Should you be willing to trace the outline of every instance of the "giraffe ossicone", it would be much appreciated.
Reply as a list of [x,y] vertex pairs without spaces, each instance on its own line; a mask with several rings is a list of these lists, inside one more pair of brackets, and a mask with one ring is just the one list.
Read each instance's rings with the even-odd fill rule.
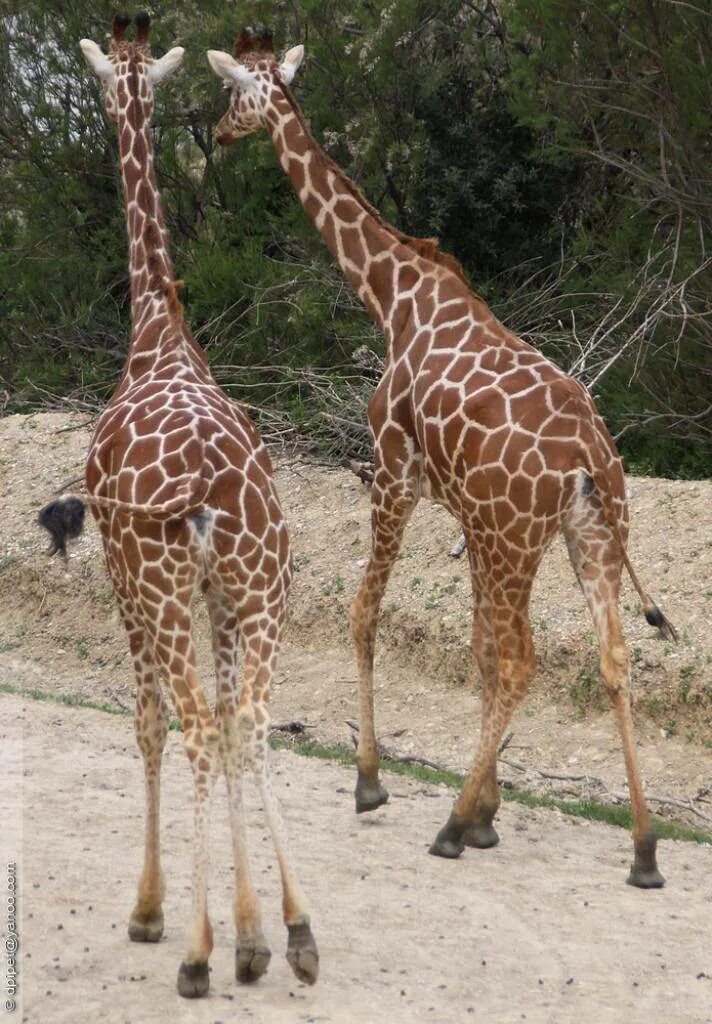
[[497,747],[511,716],[536,672],[528,612],[532,583],[545,550],[558,530],[563,534],[598,635],[603,676],[621,736],[633,814],[634,861],[628,882],[647,889],[664,884],[655,860],[655,840],[637,765],[629,700],[629,660],[617,608],[622,567],[626,568],[643,602],[646,618],[671,639],[676,633],[639,583],[627,552],[628,513],[622,467],[616,448],[586,388],[504,327],[469,286],[462,267],[431,239],[410,237],[388,223],[314,139],[287,82],[304,55],[298,47],[287,52],[295,57],[280,62],[272,52],[271,37],[245,30],[237,38],[233,56],[211,50],[209,63],[230,89],[230,103],[215,131],[217,141],[226,146],[261,127],[271,135],[279,162],[344,275],[384,333],[388,348],[385,370],[367,409],[374,442],[371,556],[350,613],[358,666],[360,717],[356,810],[372,810],[388,800],[380,781],[373,706],[373,653],[380,602],[410,514],[423,494],[442,504],[461,522],[468,550],[474,599],[473,648],[482,679],[482,731],[478,752],[449,820],[433,842],[432,854],[457,857],[466,845],[488,847],[498,842],[493,821],[500,799],[496,776]]
[[[178,714],[194,778],[195,814],[192,911],[186,952],[178,973],[178,991],[185,997],[205,996],[209,987],[208,961],[214,942],[207,904],[210,799],[218,772],[226,777],[235,862],[236,978],[243,982],[254,981],[267,969],[270,953],[263,934],[258,899],[250,873],[242,791],[246,760],[255,777],[281,872],[288,961],[299,978],[312,984],[318,975],[318,954],[309,923],[309,910],[289,857],[286,836],[267,770],[270,684],[275,670],[292,571],[290,545],[266,449],[246,413],[221,391],[183,316],[154,170],[151,124],[155,86],[179,66],[184,50],[176,46],[157,61],[150,55],[148,15],[137,16],[135,42],[126,41],[127,17],[116,18],[107,56],[89,39],[80,46],[101,83],[107,115],[117,124],[128,233],[132,329],[127,359],[116,391],[96,424],[86,462],[87,500],[98,523],[107,564],[130,645],[137,684],[135,730],[145,769],[146,819],[144,862],[128,932],[132,941],[155,942],[162,936],[164,887],[159,838],[160,770],[169,722],[164,686]],[[214,707],[207,698],[197,673],[192,604],[201,593],[207,601],[217,682]],[[80,530],[82,515],[75,498],[40,513],[58,551]],[[237,660],[240,643],[244,654],[243,680],[239,685]]]

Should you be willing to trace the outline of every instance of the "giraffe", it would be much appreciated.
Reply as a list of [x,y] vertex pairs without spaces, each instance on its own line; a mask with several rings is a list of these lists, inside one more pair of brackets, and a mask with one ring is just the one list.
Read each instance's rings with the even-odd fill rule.
[[304,55],[302,45],[289,49],[281,63],[275,60],[270,33],[245,30],[237,36],[233,55],[209,50],[208,61],[230,91],[229,107],[216,128],[216,141],[226,146],[261,127],[270,134],[280,163],[334,258],[387,339],[386,368],[367,409],[374,445],[371,555],[350,612],[358,669],[360,720],[356,812],[374,810],[389,798],[380,781],[373,704],[373,657],[379,605],[409,517],[421,495],[444,505],[461,523],[468,550],[474,605],[472,647],[482,680],[482,723],[478,750],[448,820],[429,848],[434,855],[455,859],[466,846],[486,848],[499,842],[493,821],[500,799],[496,775],[497,745],[536,671],[528,611],[532,583],[544,552],[556,532],[561,530],[599,637],[601,671],[620,732],[632,806],[634,858],[627,882],[645,889],[664,885],[656,860],[656,845],[637,764],[629,697],[629,657],[616,608],[623,565],[640,595],[647,620],[670,639],[675,630],[639,584],[627,552],[628,514],[622,465],[613,442],[587,390],[498,322],[482,299],[472,291],[457,260],[439,250],[435,240],[409,237],[387,223],[315,141],[289,88]]
[[[285,832],[267,771],[269,687],[275,668],[291,575],[290,541],[275,488],[269,456],[252,422],[219,388],[183,316],[153,166],[151,124],[155,85],[180,65],[184,50],[177,46],[155,61],[150,54],[148,14],[137,16],[135,43],[125,40],[128,17],[116,17],[107,56],[92,40],[80,40],[86,61],[101,80],[107,114],[117,125],[128,229],[132,327],[130,349],[117,390],[96,424],[85,465],[88,500],[100,530],[106,561],[128,637],[136,678],[135,730],[145,769],[146,819],[144,864],[128,929],[132,941],[155,942],[162,938],[164,885],[159,846],[159,787],[161,762],[169,721],[161,684],[166,684],[180,721],[195,788],[193,895],[186,954],[179,968],[177,986],[182,997],[204,996],[209,988],[208,961],[214,941],[207,905],[209,809],[214,781],[221,768],[226,778],[235,863],[236,978],[242,982],[253,982],[266,971],[271,954],[262,930],[259,902],[250,874],[241,779],[250,769],[255,776],[279,864],[288,937],[287,959],[298,978],[312,984],[318,975],[318,953],[310,927],[309,909],[288,855]],[[191,607],[199,592],[205,596],[211,624],[216,677],[215,707],[212,711],[197,675]],[[237,658],[240,642],[244,656],[244,679],[238,688]]]

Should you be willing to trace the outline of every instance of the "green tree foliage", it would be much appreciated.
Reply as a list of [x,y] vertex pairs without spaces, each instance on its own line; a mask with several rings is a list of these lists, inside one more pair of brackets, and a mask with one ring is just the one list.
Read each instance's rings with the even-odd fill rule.
[[568,239],[569,251],[580,265],[568,282],[569,290],[597,295],[579,313],[577,346],[569,346],[571,366],[597,383],[596,392],[624,451],[642,468],[679,476],[709,473],[712,454],[712,324],[710,319],[712,198],[710,183],[712,84],[712,13],[708,6],[664,0],[591,0],[585,4],[563,0],[520,0],[505,5],[510,32],[525,42],[514,57],[509,82],[512,108],[524,123],[549,133],[562,162],[576,157],[585,169],[578,219]]
[[[709,341],[702,239],[708,223],[709,78],[693,73],[697,61],[709,59],[709,17],[694,14],[695,6],[660,0],[579,4],[553,0],[379,0],[357,6],[345,0],[154,3],[153,52],[178,44],[187,47],[183,70],[158,90],[154,132],[157,171],[188,316],[220,379],[241,398],[277,403],[298,418],[322,413],[318,403],[310,409],[298,371],[313,366],[338,388],[355,350],[365,343],[382,354],[382,343],[306,217],[264,134],[250,137],[226,152],[215,149],[212,131],[227,101],[205,60],[206,48],[229,49],[239,26],[264,22],[273,25],[278,49],[303,41],[308,57],[293,88],[316,136],[385,216],[410,233],[435,236],[464,263],[474,285],[510,323],[565,366],[593,379],[604,411],[640,463],[657,471],[704,472],[709,423],[705,418],[702,383]],[[126,351],[129,324],[125,229],[114,126],[106,123],[98,83],[85,67],[77,42],[85,35],[104,42],[115,7],[104,0],[47,3],[29,0],[18,9],[0,0],[0,314],[3,318],[0,365],[8,408],[26,408],[53,395],[102,401],[113,387]],[[651,413],[661,417],[638,432],[632,427]],[[665,428],[665,451],[653,431],[658,423]],[[665,55],[664,77],[655,61]]]

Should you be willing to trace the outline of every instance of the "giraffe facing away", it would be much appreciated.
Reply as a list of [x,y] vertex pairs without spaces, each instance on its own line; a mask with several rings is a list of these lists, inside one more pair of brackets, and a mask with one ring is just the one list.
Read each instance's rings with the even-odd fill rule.
[[[290,543],[272,477],[270,459],[251,420],[219,388],[182,314],[153,167],[151,123],[155,85],[180,64],[184,51],[177,46],[159,60],[151,58],[148,15],[137,16],[135,43],[124,39],[129,18],[115,18],[108,56],[91,40],[80,41],[87,62],[101,80],[107,114],[117,125],[128,229],[132,325],[130,349],[117,390],[98,421],[90,445],[86,469],[88,500],[100,530],[107,563],[129,641],[137,681],[135,729],[145,768],[146,824],[144,864],[128,931],[132,941],[156,942],[162,936],[164,884],[160,861],[159,822],[160,767],[169,721],[160,683],[166,684],[182,726],[185,748],[193,770],[195,793],[193,900],[187,952],[178,972],[178,991],[185,997],[205,996],[209,986],[208,963],[214,940],[207,907],[209,808],[214,781],[221,768],[226,777],[235,861],[236,978],[247,983],[265,972],[271,955],[262,931],[258,898],[250,877],[242,791],[243,774],[251,768],[256,779],[281,871],[284,919],[288,929],[287,957],[298,978],[313,984],[318,974],[318,953],[310,929],[308,908],[290,862],[284,831],[267,772],[268,696],[277,656],[291,574]],[[217,695],[213,712],[197,676],[191,605],[202,591],[211,621]],[[238,687],[237,658],[240,641],[244,655],[244,679]]]
[[289,50],[280,64],[274,57],[270,34],[245,30],[237,38],[233,55],[209,50],[208,61],[230,90],[229,108],[216,128],[216,140],[225,146],[261,127],[270,133],[281,165],[329,249],[385,336],[388,348],[385,371],[367,409],[374,442],[371,555],[350,614],[358,664],[360,716],[356,810],[362,812],[381,806],[389,796],[380,782],[373,709],[373,655],[380,602],[410,514],[422,495],[441,503],[460,521],[466,538],[475,606],[472,642],[483,685],[481,738],[475,759],[450,816],[429,850],[434,855],[457,858],[465,846],[490,847],[499,840],[492,823],[500,801],[496,775],[497,746],[536,669],[528,613],[532,584],[542,556],[556,531],[563,530],[572,564],[587,601],[599,639],[602,674],[620,731],[633,813],[634,861],[627,881],[645,889],[664,885],[655,856],[656,840],[647,811],[635,751],[629,697],[629,658],[616,607],[624,564],[641,598],[648,622],[672,639],[675,631],[639,584],[626,551],[628,516],[621,459],[588,391],[498,322],[480,297],[472,292],[457,261],[438,250],[435,240],[408,237],[387,223],[314,140],[289,88],[303,57],[303,46]]

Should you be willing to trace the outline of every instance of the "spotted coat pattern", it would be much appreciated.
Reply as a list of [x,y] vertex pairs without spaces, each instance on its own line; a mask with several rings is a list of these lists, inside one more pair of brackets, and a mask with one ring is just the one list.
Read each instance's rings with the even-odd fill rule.
[[466,538],[475,607],[472,644],[483,682],[482,732],[476,757],[448,822],[431,847],[432,853],[453,858],[467,845],[490,846],[498,840],[492,821],[500,801],[495,771],[497,746],[536,669],[528,613],[532,584],[542,556],[556,531],[563,531],[574,568],[588,603],[600,643],[602,673],[620,729],[632,801],[635,860],[629,881],[646,887],[663,884],[655,863],[655,845],[636,761],[629,702],[629,660],[617,608],[622,565],[626,564],[650,618],[670,636],[673,630],[636,580],[626,549],[628,518],[622,465],[612,440],[586,389],[501,324],[469,286],[457,261],[438,250],[435,240],[410,238],[387,223],[314,140],[288,86],[302,52],[290,51],[280,65],[263,46],[235,54],[234,69],[227,55],[209,57],[231,88],[230,104],[215,135],[225,145],[261,126],[270,133],[281,165],[334,258],[384,334],[389,349],[384,373],[367,410],[374,441],[375,474],[372,489],[372,552],[350,614],[359,672],[360,720],[357,811],[374,809],[388,798],[379,780],[373,708],[373,655],[379,605],[408,520],[422,495],[443,504],[460,522]]
[[[86,480],[89,500],[101,533],[107,564],[127,632],[137,680],[135,729],[144,762],[147,808],[144,865],[128,930],[133,941],[157,941],[162,934],[164,885],[159,844],[159,778],[169,719],[163,692],[164,685],[180,720],[195,787],[193,902],[187,951],[178,976],[178,990],[187,997],[206,994],[213,937],[207,906],[209,807],[214,780],[222,768],[226,778],[235,857],[236,972],[239,980],[251,981],[265,970],[270,956],[262,931],[258,899],[250,876],[242,802],[242,780],[246,770],[254,771],[282,873],[284,921],[307,951],[306,981],[315,981],[317,956],[309,931],[309,911],[289,859],[285,834],[267,772],[269,688],[275,669],[292,570],[289,537],[275,489],[269,455],[248,416],[220,390],[182,314],[153,166],[151,124],[153,104],[152,64],[145,24],[132,44],[124,39],[125,22],[117,20],[106,64],[101,64],[107,114],[117,123],[129,242],[132,330],[129,353],[117,390],[99,419],[87,453]],[[211,620],[217,686],[214,705],[208,700],[197,674],[192,605],[198,595],[204,595]],[[237,657],[240,646],[244,657],[243,678],[239,685]],[[290,961],[300,973],[299,956],[290,948]]]

